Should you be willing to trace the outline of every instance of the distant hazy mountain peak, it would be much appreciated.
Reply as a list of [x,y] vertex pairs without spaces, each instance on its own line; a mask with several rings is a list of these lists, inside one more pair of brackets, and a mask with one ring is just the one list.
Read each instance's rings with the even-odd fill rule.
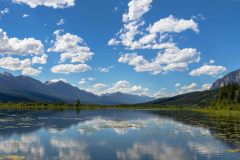
[[213,89],[217,89],[223,87],[224,85],[228,85],[234,83],[238,83],[240,86],[240,69],[239,69],[237,70],[236,70],[228,74],[222,78],[219,79],[214,82],[211,88],[213,91]]
[[9,76],[10,77],[14,77],[11,73],[7,72],[2,72],[4,73],[0,73],[0,75]]
[[117,92],[109,93],[105,93],[100,96],[110,96],[108,95],[114,96],[112,95],[117,96],[128,95],[137,96],[132,94],[120,92],[119,91]]
[[151,101],[156,100],[154,98],[145,96],[135,95],[130,94],[128,93],[117,92],[113,93],[109,93],[101,95],[101,97],[103,100],[107,102],[111,102],[113,104],[132,104],[143,103],[149,101]]

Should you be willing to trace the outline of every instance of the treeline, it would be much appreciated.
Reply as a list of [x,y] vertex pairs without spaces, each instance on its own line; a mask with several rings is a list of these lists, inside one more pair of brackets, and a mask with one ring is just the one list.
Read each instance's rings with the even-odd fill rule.
[[220,95],[219,97],[221,101],[227,101],[229,103],[240,103],[240,86],[236,83],[222,87],[220,91]]
[[223,110],[240,110],[240,87],[237,83],[233,83],[235,84],[225,85],[224,87],[214,90],[210,90],[198,92],[194,92],[176,96],[174,97],[163,99],[158,100],[153,102],[152,104],[156,104],[160,107],[172,107],[174,106],[178,108],[199,108]]
[[172,106],[181,107],[179,108],[190,107],[196,108],[198,107],[203,108],[207,108],[213,101],[217,99],[219,91],[220,90],[209,90],[205,91],[188,93],[172,97],[164,99],[161,99],[153,102],[153,104],[158,104],[156,105],[167,107]]
[[218,98],[213,102],[212,107],[216,109],[225,109],[236,110],[240,110],[240,86],[236,83],[232,83],[234,84],[226,85],[224,86],[220,89]]
[[0,102],[0,110],[55,110],[59,111],[68,110],[75,110],[90,109],[99,109],[106,108],[106,106],[95,105],[87,104],[81,104],[79,98],[77,101],[71,104],[62,102],[52,103],[33,102],[21,102],[17,103],[13,102],[3,103]]

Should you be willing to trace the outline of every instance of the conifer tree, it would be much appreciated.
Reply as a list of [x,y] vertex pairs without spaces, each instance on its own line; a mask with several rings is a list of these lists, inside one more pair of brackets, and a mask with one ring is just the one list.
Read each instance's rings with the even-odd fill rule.
[[77,99],[76,104],[75,102],[76,106],[80,106],[80,104],[81,104],[79,99]]

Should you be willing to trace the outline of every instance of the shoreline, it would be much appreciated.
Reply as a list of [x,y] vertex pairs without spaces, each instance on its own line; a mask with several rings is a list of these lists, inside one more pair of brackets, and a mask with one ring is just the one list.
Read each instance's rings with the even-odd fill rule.
[[0,111],[7,110],[15,110],[32,111],[36,111],[51,110],[55,111],[74,110],[78,111],[83,110],[102,110],[100,109],[109,110],[113,109],[118,110],[135,110],[156,111],[189,111],[203,113],[221,114],[224,115],[228,114],[235,115],[240,117],[240,112],[239,110],[221,109],[208,108],[194,107],[181,107],[173,106],[165,107],[167,106],[160,107],[162,106],[144,105],[125,105],[111,106],[91,105],[80,105],[78,106],[70,104],[63,105],[61,104],[16,104],[12,103],[10,104],[0,104]]

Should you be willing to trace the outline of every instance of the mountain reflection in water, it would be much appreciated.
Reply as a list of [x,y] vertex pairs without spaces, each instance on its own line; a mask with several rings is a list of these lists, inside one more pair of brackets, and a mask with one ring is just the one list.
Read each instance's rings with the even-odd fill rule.
[[37,111],[33,112],[21,111],[1,111],[0,116],[0,155],[13,155],[22,156],[28,160],[53,159],[89,160],[98,159],[111,160],[115,159],[122,160],[140,159],[147,160],[181,160],[216,159],[220,160],[231,159],[236,160],[240,158],[240,153],[229,153],[228,150],[234,149],[232,145],[225,142],[217,138],[212,134],[212,130],[200,127],[195,127],[190,124],[180,122],[162,115],[156,112],[144,111],[116,110],[99,110],[89,111],[85,110],[78,113],[73,111],[53,112],[55,111]]

